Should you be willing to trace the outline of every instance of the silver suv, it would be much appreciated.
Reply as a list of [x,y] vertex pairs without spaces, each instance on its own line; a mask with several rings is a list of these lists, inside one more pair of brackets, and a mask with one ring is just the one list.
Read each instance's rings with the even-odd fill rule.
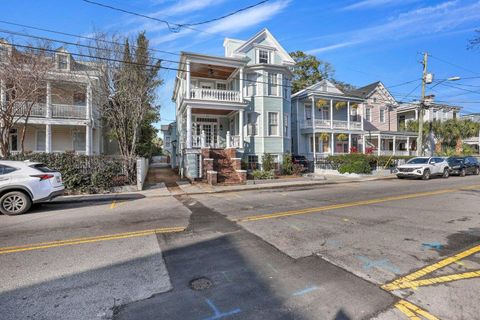
[[424,180],[429,180],[432,175],[441,176],[444,178],[449,178],[449,167],[448,163],[444,158],[438,157],[417,157],[409,160],[404,164],[400,165],[396,168],[395,172],[398,178],[401,179],[409,177],[420,178]]

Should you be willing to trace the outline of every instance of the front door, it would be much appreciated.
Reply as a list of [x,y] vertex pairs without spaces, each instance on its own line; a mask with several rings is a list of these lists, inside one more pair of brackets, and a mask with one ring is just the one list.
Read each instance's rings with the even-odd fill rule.
[[205,141],[207,146],[212,147],[216,147],[218,142],[217,140],[218,130],[217,124],[202,124],[202,129],[205,134]]

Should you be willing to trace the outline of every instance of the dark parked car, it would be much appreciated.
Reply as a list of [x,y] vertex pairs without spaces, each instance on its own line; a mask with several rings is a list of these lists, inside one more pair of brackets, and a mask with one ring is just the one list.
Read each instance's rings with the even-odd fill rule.
[[298,155],[294,155],[292,160],[294,164],[298,164],[303,166],[306,171],[309,167],[309,163],[305,156]]
[[451,157],[447,160],[449,164],[450,169],[450,173],[454,175],[464,176],[468,174],[480,175],[480,164],[476,158],[468,156],[469,157]]

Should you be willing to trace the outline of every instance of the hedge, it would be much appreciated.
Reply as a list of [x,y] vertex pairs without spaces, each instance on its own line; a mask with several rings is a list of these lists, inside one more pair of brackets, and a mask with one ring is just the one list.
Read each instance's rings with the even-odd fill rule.
[[[413,157],[405,156],[379,156],[370,154],[352,153],[350,154],[338,155],[330,156],[326,159],[331,165],[335,169],[339,170],[340,173],[371,173],[371,171],[379,167],[389,168],[393,168],[398,160],[407,160]],[[370,168],[370,170],[367,170],[367,164]]]
[[[21,155],[12,155],[4,160],[11,160],[22,161],[29,160],[33,162],[39,162],[43,163],[52,169],[58,170],[62,175],[63,182],[68,193],[96,193],[108,191],[112,188],[124,185],[130,183],[127,172],[127,161],[121,158],[115,158],[97,155],[92,156],[78,155],[71,152],[65,153],[33,153]],[[130,176],[130,180],[136,178]]]

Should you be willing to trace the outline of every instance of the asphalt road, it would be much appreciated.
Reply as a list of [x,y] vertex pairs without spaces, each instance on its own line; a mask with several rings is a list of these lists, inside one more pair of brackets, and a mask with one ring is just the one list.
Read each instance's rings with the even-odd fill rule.
[[480,290],[480,177],[470,176],[465,178],[435,179],[430,181],[390,180],[299,188],[160,198],[143,198],[136,195],[93,201],[64,202],[45,205],[24,216],[14,217],[0,216],[0,265],[3,271],[0,275],[0,306],[6,319],[285,319],[416,319],[477,319],[480,309],[477,301]]

